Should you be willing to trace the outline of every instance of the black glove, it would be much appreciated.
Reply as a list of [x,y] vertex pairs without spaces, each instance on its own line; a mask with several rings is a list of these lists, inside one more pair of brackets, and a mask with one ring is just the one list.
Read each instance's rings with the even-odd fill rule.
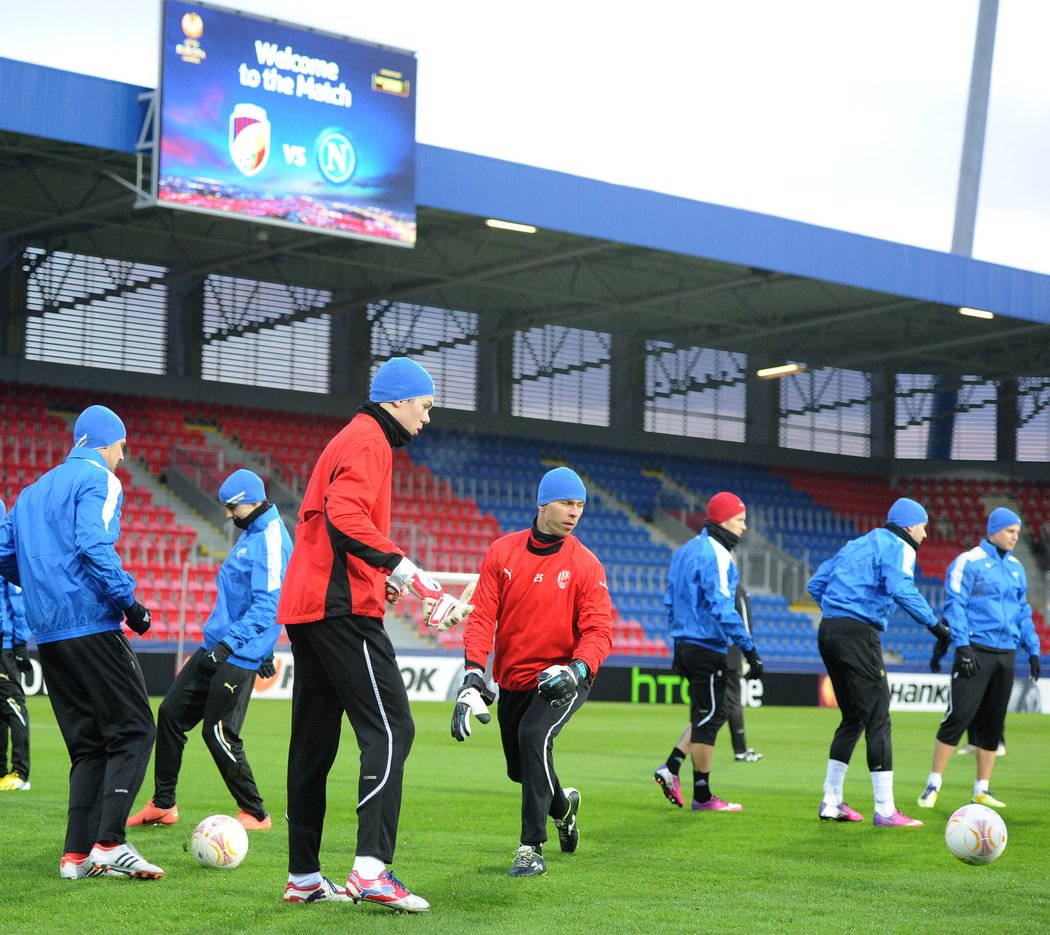
[[459,742],[463,742],[471,734],[470,719],[472,713],[481,724],[488,724],[491,719],[487,706],[494,702],[495,696],[486,684],[480,672],[473,669],[467,671],[463,682],[458,692],[451,723],[451,735]]
[[151,622],[151,613],[149,609],[136,600],[132,605],[124,610],[127,626],[137,634],[142,635],[146,633],[150,628]]
[[213,675],[221,665],[226,662],[233,650],[224,642],[219,642],[211,649],[204,652],[199,663],[199,668],[202,673],[206,675]]
[[[27,675],[32,673],[32,664],[27,652],[27,648],[25,643],[17,643],[12,646],[12,652],[14,664],[20,672]],[[1032,657],[1036,662],[1038,665],[1038,657]]]
[[272,653],[269,658],[260,665],[257,671],[257,675],[265,679],[273,678],[276,674],[276,670],[275,661]]
[[1030,675],[1031,681],[1036,682],[1040,678],[1041,672],[1040,656],[1034,654],[1029,657]]
[[753,680],[761,680],[764,673],[764,665],[756,649],[753,649],[744,654],[746,660],[749,666],[749,670],[745,678]]
[[953,673],[957,673],[966,679],[974,676],[980,667],[980,661],[971,645],[961,645],[956,648]]
[[930,632],[934,635],[936,642],[930,661],[930,668],[931,672],[938,673],[941,669],[941,661],[947,653],[951,643],[951,634],[950,629],[942,620],[934,626],[930,628]]
[[538,676],[538,690],[541,696],[550,703],[553,708],[558,709],[570,704],[576,695],[580,682],[589,685],[590,677],[589,668],[583,660],[573,659],[568,666],[550,666]]

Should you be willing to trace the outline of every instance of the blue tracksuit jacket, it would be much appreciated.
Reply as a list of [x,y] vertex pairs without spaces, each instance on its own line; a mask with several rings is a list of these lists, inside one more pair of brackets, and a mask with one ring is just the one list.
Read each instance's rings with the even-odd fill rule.
[[668,583],[663,602],[668,609],[671,636],[675,640],[693,643],[718,652],[725,652],[730,641],[748,653],[755,645],[735,607],[735,596],[740,574],[730,553],[721,543],[710,537],[706,529],[678,549],[673,555],[668,574]]
[[806,586],[817,602],[825,618],[845,617],[864,622],[884,631],[894,603],[929,629],[939,622],[929,605],[919,592],[914,581],[916,550],[888,528],[878,528],[847,543],[833,556],[822,564]]
[[224,641],[233,651],[228,661],[243,668],[256,669],[271,655],[279,633],[276,617],[280,591],[292,549],[292,541],[274,505],[259,516],[244,530],[219,570],[216,605],[203,628],[204,645],[207,650]]
[[1039,643],[1027,598],[1027,583],[1025,570],[1021,562],[1009,551],[1000,557],[997,548],[989,540],[982,540],[979,545],[958,556],[947,569],[945,580],[945,616],[952,632],[952,641],[956,646],[972,643],[994,649],[1026,649],[1029,655],[1039,655]]
[[131,607],[135,598],[135,580],[124,570],[115,546],[120,530],[120,510],[123,499],[122,485],[95,449],[74,448],[64,463],[50,470],[23,491],[0,526],[0,576],[22,587],[27,623],[38,644],[120,629],[124,608]]

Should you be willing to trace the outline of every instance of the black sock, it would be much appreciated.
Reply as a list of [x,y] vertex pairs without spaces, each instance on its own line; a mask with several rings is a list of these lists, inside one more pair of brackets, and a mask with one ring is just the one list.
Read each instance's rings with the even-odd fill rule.
[[687,754],[675,747],[672,751],[666,762],[666,766],[673,775],[679,775],[680,769],[683,763],[686,758]]
[[694,787],[693,796],[694,800],[702,803],[710,800],[712,796],[709,787],[709,772],[701,772],[694,770]]

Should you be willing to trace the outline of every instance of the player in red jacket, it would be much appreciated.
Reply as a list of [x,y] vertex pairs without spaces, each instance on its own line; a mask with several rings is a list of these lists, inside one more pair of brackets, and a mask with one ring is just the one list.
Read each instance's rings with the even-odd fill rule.
[[580,802],[580,791],[560,784],[553,763],[553,740],[588,697],[594,675],[611,649],[611,606],[605,572],[599,560],[572,535],[585,507],[587,489],[577,474],[564,466],[546,473],[538,486],[538,513],[532,527],[495,540],[485,555],[473,599],[474,609],[464,634],[466,673],[453,714],[452,734],[459,742],[469,737],[472,712],[483,723],[490,721],[486,705],[495,699],[483,680],[489,653],[493,652],[493,677],[499,688],[498,718],[509,778],[522,785],[522,826],[519,849],[508,875],[517,877],[539,875],[547,870],[542,854],[548,815],[555,820],[562,852],[575,852],[578,842],[577,814]]
[[[315,465],[300,509],[296,537],[278,605],[278,623],[287,625],[295,662],[288,772],[289,877],[284,896],[285,902],[371,902],[404,912],[427,912],[430,903],[411,892],[386,868],[394,854],[401,802],[403,767],[415,735],[407,694],[389,636],[382,625],[386,602],[395,602],[408,587],[425,601],[428,623],[442,630],[470,612],[470,607],[443,593],[440,585],[415,566],[389,538],[393,449],[405,445],[429,423],[435,384],[424,368],[408,358],[391,358],[379,368],[371,384],[370,399],[326,447]],[[327,777],[337,755],[343,712],[351,722],[360,750],[357,851],[345,889],[320,875],[319,852],[326,807]]]

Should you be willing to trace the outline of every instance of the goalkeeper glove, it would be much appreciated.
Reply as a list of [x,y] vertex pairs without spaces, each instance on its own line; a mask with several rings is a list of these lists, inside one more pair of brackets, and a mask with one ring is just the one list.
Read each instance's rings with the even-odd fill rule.
[[[26,643],[18,643],[13,645],[12,650],[14,664],[22,674],[28,674],[32,673],[32,664],[27,652]],[[1038,662],[1038,657],[1031,657],[1034,659]]]
[[271,654],[268,659],[263,662],[259,667],[257,671],[258,676],[267,679],[275,677],[276,671],[275,661],[273,655]]
[[972,647],[969,644],[956,647],[953,672],[956,672],[965,678],[973,677],[981,666],[980,661]]
[[941,666],[941,661],[948,651],[951,641],[951,634],[950,629],[942,620],[929,630],[937,640],[930,661],[930,671],[936,673],[940,672]]
[[757,649],[753,649],[744,654],[749,668],[747,674],[747,678],[751,680],[761,680],[764,673],[764,665],[758,654]]
[[148,608],[136,600],[134,603],[124,610],[127,626],[138,635],[143,635],[150,629],[151,621],[151,614]]
[[220,665],[224,664],[232,653],[231,647],[224,642],[219,642],[211,649],[205,651],[200,660],[199,664],[199,668],[202,673],[206,675],[212,675],[217,671]]
[[1037,682],[1041,675],[1041,668],[1040,657],[1034,654],[1029,656],[1030,674],[1031,682]]
[[454,739],[462,743],[471,733],[470,718],[472,713],[482,725],[490,722],[491,716],[487,706],[495,701],[495,695],[487,686],[480,672],[475,669],[468,669],[459,691],[451,722],[451,732]]
[[424,619],[427,626],[442,632],[463,621],[474,610],[474,606],[468,603],[474,592],[476,581],[472,581],[465,588],[458,601],[445,591],[437,600],[427,599],[424,604]]
[[550,703],[553,708],[558,709],[570,704],[576,696],[579,684],[589,682],[590,673],[584,660],[573,659],[569,665],[553,665],[543,670],[538,677],[538,690],[541,696]]

